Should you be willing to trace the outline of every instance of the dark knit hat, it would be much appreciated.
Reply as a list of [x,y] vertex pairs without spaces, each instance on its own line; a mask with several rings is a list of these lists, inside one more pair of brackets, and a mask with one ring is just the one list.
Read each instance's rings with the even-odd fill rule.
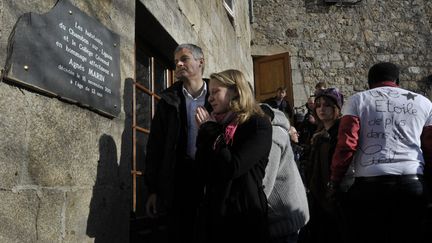
[[384,81],[393,81],[397,83],[399,82],[399,71],[400,73],[398,66],[392,63],[388,62],[381,62],[374,65],[369,69],[368,76],[368,83],[371,84]]
[[274,112],[273,112],[271,107],[269,105],[265,104],[260,104],[260,107],[263,111],[271,120],[272,122],[274,118]]
[[336,88],[328,88],[326,89],[318,90],[316,96],[315,100],[316,100],[323,96],[330,98],[336,105],[340,110],[343,106],[344,100],[342,93]]

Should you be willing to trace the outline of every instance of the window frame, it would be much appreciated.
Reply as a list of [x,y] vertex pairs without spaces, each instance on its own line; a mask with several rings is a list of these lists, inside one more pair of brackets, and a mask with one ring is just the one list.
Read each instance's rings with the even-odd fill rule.
[[235,18],[235,13],[234,9],[235,1],[233,0],[229,0],[230,2],[230,4],[227,2],[228,0],[223,0],[223,5],[225,9],[226,10],[231,22],[233,22]]

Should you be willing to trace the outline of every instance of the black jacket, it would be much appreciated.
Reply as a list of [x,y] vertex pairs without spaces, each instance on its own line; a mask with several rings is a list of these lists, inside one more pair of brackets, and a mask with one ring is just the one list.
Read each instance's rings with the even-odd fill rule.
[[269,104],[272,108],[277,109],[285,113],[288,118],[292,118],[294,114],[293,108],[292,107],[286,99],[283,99],[279,105],[278,105],[277,101],[277,97],[271,97],[263,102]]
[[[149,194],[156,193],[158,197],[158,202],[163,203],[166,207],[171,207],[173,197],[176,162],[180,159],[185,158],[186,154],[187,125],[186,118],[186,113],[185,98],[182,91],[183,82],[179,81],[161,92],[159,101],[151,124],[151,128],[148,140],[146,154],[144,176]],[[205,103],[207,110],[211,112],[211,107],[207,100],[209,92],[207,92]]]
[[205,184],[206,192],[202,212],[205,212],[205,221],[207,237],[212,242],[234,242],[235,238],[241,242],[266,242],[257,239],[265,239],[267,227],[266,223],[267,211],[267,201],[263,190],[262,183],[272,142],[272,127],[268,118],[254,115],[247,121],[237,127],[232,145],[223,145],[214,151],[213,147],[215,139],[223,130],[222,126],[214,122],[207,122],[201,126],[198,134],[197,143],[196,163],[200,165],[201,180]]
[[329,211],[334,210],[333,202],[329,202],[328,198],[326,197],[327,185],[330,179],[330,168],[334,152],[336,147],[339,124],[340,120],[338,119],[328,131],[323,128],[320,132],[315,133],[312,139],[312,148],[311,150],[309,164],[306,170],[306,185],[309,190],[314,201],[324,209]]

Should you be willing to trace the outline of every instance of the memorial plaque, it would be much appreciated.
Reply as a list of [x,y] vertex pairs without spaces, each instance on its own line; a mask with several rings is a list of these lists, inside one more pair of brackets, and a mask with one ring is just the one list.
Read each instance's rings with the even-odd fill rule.
[[111,117],[119,116],[120,108],[120,37],[97,21],[86,14],[66,0],[60,0],[50,12],[42,15],[27,13],[20,17],[10,37],[5,72],[6,79],[60,98],[94,109]]

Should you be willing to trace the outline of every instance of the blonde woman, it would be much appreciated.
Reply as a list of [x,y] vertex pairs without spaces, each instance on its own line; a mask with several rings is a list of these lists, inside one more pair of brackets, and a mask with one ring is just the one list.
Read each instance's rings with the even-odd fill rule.
[[215,73],[210,76],[209,89],[210,94],[208,100],[214,111],[210,114],[203,108],[197,109],[196,119],[199,129],[197,140],[197,150],[196,157],[201,177],[201,181],[205,187],[205,193],[200,214],[204,219],[202,223],[203,227],[200,231],[205,233],[204,238],[199,242],[268,242],[267,213],[267,202],[262,183],[272,142],[272,128],[270,122],[254,99],[252,92],[242,72],[235,70],[227,70],[219,73]]

